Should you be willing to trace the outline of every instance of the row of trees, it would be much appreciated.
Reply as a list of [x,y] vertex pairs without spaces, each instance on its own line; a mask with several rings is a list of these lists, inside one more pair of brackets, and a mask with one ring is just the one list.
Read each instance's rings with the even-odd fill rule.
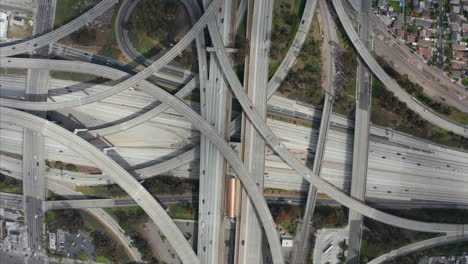
[[424,94],[423,88],[418,84],[414,83],[409,79],[408,75],[401,75],[396,71],[387,63],[380,57],[376,57],[378,62],[389,75],[397,81],[399,85],[403,88],[410,94],[421,101],[423,103],[427,105],[431,108],[441,113],[446,115],[450,115],[453,109],[452,107],[446,104],[436,101]]

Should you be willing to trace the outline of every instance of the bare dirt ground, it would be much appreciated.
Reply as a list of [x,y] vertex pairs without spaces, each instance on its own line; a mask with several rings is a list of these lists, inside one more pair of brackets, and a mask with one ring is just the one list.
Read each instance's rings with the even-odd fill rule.
[[10,24],[11,26],[9,27],[8,34],[8,38],[12,38],[21,39],[27,38],[32,36],[32,27],[28,25],[26,25],[23,27],[18,25]]
[[[318,21],[318,25],[313,24],[313,28],[319,28],[319,31],[314,31],[315,36],[313,37],[317,39],[317,38],[321,38],[320,33],[324,36],[322,40],[321,49],[322,66],[321,77],[321,85],[323,90],[328,90],[329,85],[328,78],[328,73],[329,65],[331,60],[329,50],[329,34],[325,33],[324,31],[324,27],[323,16],[321,12],[322,9],[317,8],[316,11],[317,20],[313,20],[315,21],[313,22]],[[316,4],[320,6],[320,3]]]

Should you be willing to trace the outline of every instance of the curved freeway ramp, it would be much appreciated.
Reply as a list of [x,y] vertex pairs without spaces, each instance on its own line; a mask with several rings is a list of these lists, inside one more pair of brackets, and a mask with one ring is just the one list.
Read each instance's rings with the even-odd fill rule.
[[418,251],[448,244],[466,241],[468,240],[468,235],[463,235],[461,236],[446,236],[438,237],[422,241],[408,245],[398,249],[394,250],[375,259],[366,264],[378,264],[383,263],[392,259],[399,257]]
[[[243,163],[229,145],[218,134],[208,122],[207,122],[198,114],[180,100],[158,87],[154,86],[150,89],[146,89],[142,85],[140,88],[160,101],[175,109],[192,122],[192,124],[211,140],[217,147],[236,172],[244,186],[254,205],[259,215],[268,238],[273,254],[273,259],[277,260],[277,263],[283,263],[281,248],[273,219],[262,193],[256,187]],[[62,61],[40,60],[36,60],[36,64],[34,61],[29,61],[30,67],[46,68],[55,67],[60,67],[72,72],[73,64],[82,72],[94,72],[94,74],[103,77],[110,76],[114,73],[118,73],[121,71],[90,63]],[[115,88],[111,88],[107,93],[116,94]],[[20,59],[10,59],[11,66],[14,62],[19,62]],[[23,67],[27,67],[24,60],[30,60],[32,59],[21,59]],[[80,100],[70,101],[73,104],[80,104]],[[24,101],[11,100],[20,103]],[[106,75],[102,76],[103,72]]]
[[[295,170],[307,180],[345,206],[350,207],[375,220],[383,222],[392,225],[413,230],[429,232],[456,233],[464,232],[464,225],[457,225],[430,223],[409,220],[384,213],[366,205],[348,196],[326,181],[314,174],[284,148],[280,145],[279,141],[270,129],[258,119],[254,124],[257,128],[261,125],[262,135],[277,153]],[[227,152],[224,148],[228,145],[212,129],[210,125],[191,109],[176,98],[164,91],[154,86],[153,89],[146,91],[155,97],[178,111],[194,124],[203,134],[210,135],[210,139],[220,142],[217,146],[224,149],[225,153],[231,151],[229,147]],[[236,96],[241,99],[241,103],[245,111],[249,112],[249,117],[256,114],[255,110],[250,109],[248,98],[241,98],[246,95],[237,91],[239,89],[243,90],[236,76],[237,81]],[[225,154],[232,158],[226,158],[229,162],[234,164],[238,158],[236,155]],[[91,67],[94,64],[86,63],[82,65],[88,65],[87,68],[94,71]],[[240,170],[244,169],[243,165],[235,166]],[[106,67],[98,65],[94,65],[94,67],[106,68]],[[119,70],[108,69],[110,72]],[[230,79],[234,78],[231,74]],[[230,73],[235,75],[233,71]],[[236,82],[231,80],[234,84]]]
[[[217,9],[220,4],[221,0],[217,0],[212,2],[198,22],[191,29],[176,45],[153,64],[137,74],[123,81],[116,85],[111,89],[88,96],[84,97],[79,100],[68,101],[64,102],[32,102],[4,99],[0,99],[0,105],[3,106],[22,109],[43,111],[50,110],[55,110],[67,108],[71,108],[87,104],[101,100],[131,87],[143,81],[165,66],[190,44],[197,35],[202,32],[205,26],[209,21]],[[8,67],[8,59],[6,65],[0,63],[0,67]],[[100,75],[102,73],[97,72],[96,75]]]
[[353,23],[351,22],[344,9],[341,0],[332,0],[333,4],[340,20],[349,38],[359,54],[366,64],[385,86],[388,89],[401,101],[405,103],[412,110],[420,115],[421,117],[435,125],[446,130],[465,137],[468,137],[468,126],[461,125],[444,117],[429,109],[429,107],[424,105],[409,94],[402,88],[398,84],[394,79],[389,76],[377,62],[364,45],[357,34],[353,27]]
[[341,204],[379,222],[407,229],[426,232],[463,234],[468,233],[468,225],[456,224],[430,223],[411,220],[388,214],[373,208],[349,196],[322,178],[315,174],[285,148],[280,142],[273,132],[265,123],[254,107],[252,103],[246,94],[237,76],[232,67],[228,62],[227,52],[222,44],[221,38],[218,30],[210,23],[208,27],[215,49],[219,50],[216,55],[220,63],[219,63],[232,90],[242,107],[244,112],[252,123],[268,144],[287,164],[306,180],[323,192]]
[[179,257],[183,263],[198,263],[198,258],[188,242],[175,224],[162,207],[145,188],[140,185],[133,177],[115,162],[90,144],[72,133],[50,122],[27,113],[7,108],[1,107],[0,114],[2,122],[9,123],[36,131],[46,136],[53,138],[59,142],[68,146],[82,155],[99,164],[99,167],[108,172],[113,178],[143,209],[168,239]]
[[[261,120],[259,116],[255,117],[256,113],[250,106],[248,98],[246,98],[241,85],[231,67],[231,72],[228,79],[232,82],[231,87],[235,87],[236,97],[240,99],[241,104],[248,115],[258,119],[254,124],[258,128],[259,126],[262,135],[273,149],[280,155],[283,160],[313,185],[317,186],[319,190],[326,193],[345,206],[350,207],[368,217],[381,222],[407,229],[428,232],[455,233],[465,233],[467,229],[465,225],[458,225],[431,223],[420,222],[406,219],[387,214],[364,204],[348,196],[332,185],[323,179],[314,174],[284,148],[280,145],[279,141],[270,129]],[[152,90],[143,90],[152,95],[164,103],[175,109],[189,120],[198,129],[212,140],[218,142],[217,147],[223,149],[225,157],[231,165],[240,162],[236,155],[231,155],[232,150],[227,145],[223,139],[213,130],[210,125],[188,106],[173,96],[161,89],[154,86]],[[106,67],[89,63],[81,63],[82,65],[76,67],[86,68],[90,71],[100,72],[92,67],[105,68]],[[232,167],[241,170],[246,169],[241,165],[236,165]],[[242,176],[248,177],[246,172],[239,173],[242,182]],[[119,71],[107,68],[108,73]],[[221,51],[225,52],[224,47],[220,46]],[[271,216],[268,210],[262,209],[266,211],[271,218]],[[227,67],[221,63],[222,67]],[[186,159],[190,159],[189,154]],[[259,204],[259,208],[264,207]],[[230,71],[227,68],[223,70]],[[35,65],[31,62],[30,65]]]
[[33,51],[34,50],[47,45],[64,37],[76,31],[82,27],[88,24],[107,10],[116,4],[119,0],[102,0],[101,2],[92,8],[88,11],[77,18],[63,26],[55,30],[41,36],[15,44],[0,47],[0,57],[11,56]]

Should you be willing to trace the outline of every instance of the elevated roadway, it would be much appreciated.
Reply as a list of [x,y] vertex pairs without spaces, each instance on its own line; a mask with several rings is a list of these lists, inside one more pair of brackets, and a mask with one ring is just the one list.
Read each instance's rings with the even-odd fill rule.
[[[371,103],[371,88],[371,74],[369,70],[362,61],[358,61],[357,75],[356,80],[356,97],[353,153],[351,188],[350,195],[359,200],[364,201],[365,195],[368,165]],[[363,218],[362,215],[350,209],[348,218],[349,238],[348,242],[347,261],[348,264],[359,264],[359,256],[361,245],[361,231]],[[361,0],[358,18],[359,37],[367,49],[371,48],[369,32],[370,34],[368,15],[371,11],[370,1]]]
[[55,30],[48,33],[16,44],[12,44],[0,46],[0,57],[12,56],[24,53],[31,52],[36,49],[40,48],[60,39],[76,31],[82,27],[87,25],[119,1],[117,0],[103,0],[88,11],[72,21],[61,27]]
[[[49,55],[73,61],[83,61],[119,69],[128,73],[136,74],[137,70],[134,68],[115,59],[70,46],[64,45],[55,42],[49,45]],[[195,75],[191,74],[178,74],[176,70],[175,72],[170,65],[167,65],[152,76],[147,79],[150,80],[158,85],[169,88],[176,89],[182,86],[192,79]]]
[[[391,199],[412,199],[437,200],[451,202],[463,202],[467,196],[462,191],[465,185],[466,166],[462,165],[466,157],[465,153],[445,148],[416,138],[383,128],[372,127],[371,147],[369,172],[368,197],[377,197]],[[353,123],[342,117],[333,114],[331,124],[330,147],[327,151],[325,158],[323,177],[339,188],[348,189],[351,161],[348,157],[352,157],[352,142],[350,136]],[[292,152],[312,155],[315,151],[315,145],[309,142],[315,142],[315,130],[303,127],[291,127],[289,123],[268,120],[269,125]],[[301,178],[287,167],[274,155],[267,155],[267,176],[265,182],[267,187],[301,190],[303,185]],[[270,101],[274,107],[270,109],[290,117],[298,116],[303,120],[315,122],[321,114],[320,112],[287,99],[275,97]],[[69,172],[64,179],[72,183],[89,184],[103,184],[111,181],[107,176],[97,175],[85,176],[81,174]],[[141,92],[135,91],[130,91],[118,95],[119,100],[103,101],[104,105],[108,106],[112,103],[120,105],[138,106],[140,96],[132,96],[139,93],[148,103],[153,101]],[[198,177],[198,173],[193,171],[187,171],[192,165],[183,162],[187,157],[175,157],[173,161],[166,160],[162,163],[177,168],[177,164],[187,164],[169,175],[184,177]],[[68,162],[86,165],[81,157],[64,155],[68,150],[48,144],[50,147],[48,159],[53,160],[61,159]],[[159,152],[164,151],[168,158],[179,155],[183,150],[171,154],[164,150],[156,150],[152,152],[141,148],[149,156],[156,158]],[[63,94],[67,94],[66,98],[62,99],[61,93],[52,93],[54,100],[68,100],[79,97],[73,93],[68,93],[63,87]],[[110,107],[106,112],[112,113],[112,116],[126,116],[130,113],[121,113],[118,108]],[[102,117],[101,108],[89,107],[90,113],[97,117]],[[137,152],[119,151],[127,161]],[[15,148],[7,147],[11,144],[3,140],[3,147],[19,154]],[[181,127],[180,123],[164,122],[160,125]],[[12,83],[19,83],[18,79],[4,81],[4,86],[8,87]],[[146,177],[152,176],[150,167],[144,168]],[[172,109],[165,118],[172,118],[177,113]],[[187,163],[197,157],[196,153],[192,151],[192,157],[188,156]],[[54,172],[53,177],[60,179],[60,173]],[[155,168],[156,174],[161,171],[156,163]],[[11,138],[8,133],[3,133],[3,138]],[[53,91],[62,87],[53,84]],[[144,141],[133,144],[154,144]],[[146,131],[150,128],[145,125],[140,128]],[[21,147],[21,141],[16,140],[16,145]],[[131,103],[126,99],[132,98]],[[450,187],[450,192],[445,191]],[[142,102],[142,106],[147,104]]]
[[216,53],[218,60],[228,82],[232,90],[249,119],[272,149],[292,168],[305,179],[332,198],[350,209],[355,210],[372,219],[388,224],[407,229],[431,232],[453,233],[464,234],[466,225],[430,223],[410,220],[388,214],[370,207],[357,200],[347,195],[314,173],[288,151],[270,129],[265,124],[261,117],[253,107],[253,104],[245,93],[240,82],[231,66],[227,62],[227,53],[221,43],[221,40],[216,28],[209,24],[208,27],[214,45],[220,52]]
[[[248,1],[247,36],[247,41],[249,41],[249,53],[245,62],[245,70],[244,81],[246,93],[253,102],[255,107],[265,121],[266,120],[269,58],[273,13],[273,1],[263,0]],[[245,192],[242,192],[238,221],[236,248],[235,259],[236,263],[268,263],[269,254],[265,253],[263,244],[264,236],[261,226],[253,206]],[[244,162],[249,170],[257,187],[261,192],[264,188],[265,156],[266,147],[264,141],[247,119],[243,116],[241,140],[242,145],[241,149]]]
[[[215,145],[210,142],[208,138],[202,135],[200,142],[199,177],[199,201],[198,244],[197,249],[202,263],[217,263],[222,262],[224,247],[224,222],[225,202],[224,198],[225,190],[225,181],[226,163],[222,155],[217,149]],[[223,136],[226,141],[229,141],[229,133],[226,131],[229,127],[231,104],[231,99],[224,79],[221,72],[219,71],[216,59],[212,51],[209,55],[208,64],[199,69],[200,74],[208,73],[208,78],[205,84],[200,91],[200,112],[202,117],[216,130],[218,134]],[[230,46],[232,42],[231,22],[232,18],[232,8],[234,0],[222,0],[222,6],[214,17],[210,23],[216,24],[221,32],[224,46]],[[205,8],[210,4],[211,0],[205,0],[201,2]],[[199,48],[204,51],[206,47]],[[206,53],[201,54],[206,57]],[[187,7],[189,10],[194,8]]]
[[[459,163],[467,157],[461,152],[455,151],[384,128],[372,127],[371,150],[370,156],[371,160],[369,171],[370,181],[367,188],[368,197],[376,197],[392,199],[413,199],[436,200],[451,202],[462,202],[467,196],[459,192],[464,184],[463,176],[466,172],[466,168]],[[346,157],[351,155],[352,149],[347,134],[353,123],[342,117],[333,114],[332,121],[332,139],[334,143],[326,156],[326,161],[324,165],[324,177],[339,188],[347,188],[348,162]],[[306,148],[312,148],[308,152],[314,153],[314,146],[308,146],[311,130],[303,127],[297,127],[291,130],[289,124],[270,120],[269,124],[285,143],[287,148],[295,152],[306,152]],[[269,176],[265,179],[268,187],[300,190],[303,183],[301,179],[289,169],[281,171],[272,169],[285,167],[273,156],[268,158],[267,169]],[[297,116],[309,121],[317,120],[315,116],[320,116],[320,112],[286,99],[275,97],[271,102],[274,106],[275,111],[290,115],[292,117]],[[50,149],[51,156],[47,159],[56,160],[62,158],[67,158],[66,151],[58,156],[53,154],[63,150],[60,148]],[[129,96],[138,91],[133,91],[129,94],[121,94],[122,100],[114,102],[123,105]],[[179,170],[175,175],[186,177],[197,177],[196,173],[180,174],[184,170]],[[70,156],[69,162],[80,164],[82,157]],[[111,107],[109,111],[116,115],[120,113]],[[93,176],[97,184],[102,176]],[[5,140],[2,147],[7,148],[8,144]],[[147,176],[151,176],[151,170],[146,170]],[[75,173],[69,173],[68,181],[72,177]],[[292,137],[287,133],[293,133],[297,136]],[[348,132],[338,132],[345,128]],[[164,165],[172,165],[168,160]],[[97,109],[91,112],[98,115]],[[401,168],[400,172],[395,171],[395,168]],[[101,183],[107,182],[106,176]],[[6,88],[9,81],[4,81]],[[61,100],[59,95],[54,100]],[[62,100],[68,100],[73,97],[68,97]],[[178,162],[171,163],[176,167]],[[450,192],[445,191],[450,186]],[[14,149],[10,149],[14,152],[19,153]],[[68,93],[64,89],[64,94]],[[172,109],[171,113],[175,113]]]
[[468,240],[468,235],[464,235],[456,236],[449,235],[447,236],[443,236],[421,241],[399,248],[372,260],[367,264],[377,264],[384,263],[390,260],[407,255],[414,252],[439,246],[455,243],[466,241]]
[[[103,99],[136,85],[150,76],[165,66],[190,44],[193,39],[200,33],[216,11],[221,1],[217,0],[212,2],[212,3],[197,23],[192,28],[176,45],[153,64],[137,74],[127,79],[112,87],[113,88],[103,92],[91,95],[76,101],[64,102],[20,102],[16,100],[4,99],[0,99],[0,105],[9,107],[25,109],[26,110],[50,111],[59,109],[76,107]],[[6,60],[5,64],[3,59],[2,62],[1,67],[8,67],[9,60]],[[61,70],[66,69],[65,65],[77,63],[64,61],[64,66]],[[105,73],[97,72],[96,75],[105,76]],[[105,69],[112,71],[110,68],[100,68]],[[86,71],[84,68],[82,71]]]
[[[429,224],[406,220],[383,213],[363,205],[356,201],[351,199],[336,189],[326,182],[320,179],[306,175],[310,171],[302,169],[302,165],[292,163],[296,160],[292,157],[288,158],[288,154],[277,144],[272,143],[275,138],[267,137],[268,141],[274,146],[273,148],[283,156],[286,156],[285,160],[294,165],[293,168],[300,169],[305,173],[301,173],[301,175],[305,175],[306,178],[316,184],[328,194],[333,194],[334,197],[346,205],[358,207],[360,211],[374,219],[378,219],[384,222],[406,228],[414,228],[417,230],[429,230],[433,232],[438,232],[442,230],[450,232],[456,232],[459,227],[461,231],[461,225]],[[211,130],[210,126],[200,119],[198,115],[191,110],[186,106],[182,104],[171,96],[161,91],[157,96],[161,99],[163,95],[168,98],[164,98],[168,103],[170,102],[174,108],[190,117],[189,120],[204,133],[208,134]],[[218,135],[213,135],[213,140],[217,140],[219,146],[223,145],[222,140]],[[228,146],[224,146],[223,151],[227,153],[226,156],[228,156],[229,148]],[[230,156],[228,160],[234,160],[237,158],[233,152],[234,157]],[[244,105],[244,109],[248,112],[250,111],[248,105]],[[219,45],[221,52],[225,52],[223,47]],[[268,128],[262,128],[261,130],[264,137],[263,130]],[[220,64],[225,67],[223,63]],[[258,126],[262,126],[259,123]]]
[[[279,142],[278,144],[274,144],[274,143],[278,143],[274,141],[275,139],[274,137],[270,138],[269,139],[266,135],[266,132],[264,132],[263,127],[262,129],[258,129],[264,134],[264,136],[278,153],[283,155],[283,158],[287,157],[287,154],[290,154],[277,149],[281,149],[281,146],[279,146]],[[258,117],[254,116],[257,114],[254,112],[253,112],[250,117],[251,117],[251,120],[253,120],[258,124],[258,121],[255,119]],[[326,184],[324,188],[323,186],[320,188],[327,189],[327,187]],[[367,211],[368,214],[370,214],[370,212],[374,212],[375,214],[375,211]],[[246,106],[248,105],[244,104],[244,109],[248,108]],[[292,165],[294,160],[290,160],[292,161],[289,161]],[[363,207],[365,208],[361,209],[363,212],[367,208]],[[334,191],[329,189],[327,190],[330,192]],[[292,166],[300,168],[300,164],[299,166]],[[353,202],[347,201],[348,203],[352,203]],[[446,228],[446,226],[442,227],[440,228]],[[223,48],[222,51],[224,51],[224,47],[221,48]],[[313,176],[311,179],[315,179]],[[317,180],[315,181],[319,182],[319,180]],[[338,194],[335,196],[339,196],[339,194]],[[253,116],[255,118],[253,119],[252,119]],[[309,178],[307,175],[306,178]],[[174,105],[175,106],[176,106],[175,102]],[[222,55],[225,56],[225,54]],[[206,130],[205,133],[207,133]]]
[[[328,51],[328,64],[327,81],[328,87],[325,87],[325,95],[324,102],[316,148],[313,164],[312,171],[318,175],[321,175],[321,171],[324,159],[325,150],[334,98],[335,60],[334,45],[330,45],[334,42],[337,43],[338,39],[334,24],[329,11],[328,8],[327,2],[322,0],[320,3],[320,11],[323,23],[324,40],[323,43],[329,44]],[[317,197],[317,190],[315,186],[309,185],[304,214],[300,227],[296,236],[295,247],[293,250],[292,263],[297,264],[302,263],[306,263],[309,252],[311,219],[312,220]]]
[[416,99],[410,95],[402,88],[398,84],[394,79],[389,76],[377,62],[361,40],[352,25],[353,25],[343,7],[341,0],[333,0],[332,2],[340,20],[348,36],[362,59],[379,80],[384,83],[386,88],[393,92],[396,97],[424,119],[437,126],[446,130],[465,137],[468,137],[468,130],[467,126],[462,125],[448,119],[437,113],[421,103]]
[[0,207],[13,209],[22,210],[23,208],[23,197],[22,195],[10,193],[0,192]]
[[[24,178],[23,182],[24,212],[27,240],[27,247],[35,253],[44,251],[42,247],[43,242],[44,226],[43,220],[44,216],[43,201],[46,199],[44,153],[44,140],[43,136],[32,130],[25,128],[23,135],[23,170]],[[27,74],[27,80],[25,92],[25,100],[36,101],[47,101],[49,75],[49,71],[41,69],[28,69]],[[56,0],[38,0],[38,7],[34,15],[34,20],[33,35],[40,35],[48,32],[52,30],[54,25],[55,15]],[[37,50],[33,56],[42,56],[47,55],[47,49],[44,47]],[[29,258],[27,263],[44,263],[41,258],[33,260],[35,258]],[[45,116],[46,112],[38,112],[37,115],[41,117]]]
[[102,169],[109,172],[114,177],[116,181],[143,209],[160,229],[162,233],[166,236],[181,260],[185,263],[198,263],[197,257],[183,235],[172,221],[165,211],[153,197],[130,175],[116,163],[109,158],[90,144],[64,129],[47,121],[25,113],[7,108],[2,107],[0,113],[3,121],[9,123],[31,129],[48,136],[66,145],[72,146],[75,151],[99,164]]

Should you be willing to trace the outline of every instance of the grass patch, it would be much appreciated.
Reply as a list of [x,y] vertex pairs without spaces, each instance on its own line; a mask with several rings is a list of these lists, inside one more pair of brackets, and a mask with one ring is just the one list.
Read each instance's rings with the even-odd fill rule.
[[394,11],[397,12],[402,12],[402,7],[400,5],[400,1],[391,1],[387,4],[392,7],[393,7]]
[[54,28],[60,27],[68,23],[74,19],[78,17],[93,7],[99,1],[95,0],[90,1],[88,0],[58,0],[57,2],[55,15]]
[[188,219],[192,219],[194,220],[198,218],[198,203],[191,203],[186,202],[182,203],[172,204],[168,206],[169,208],[171,217],[176,218]]
[[22,181],[18,180],[4,174],[0,173],[0,192],[14,193],[18,194],[22,194],[23,190],[23,186]]
[[466,79],[465,77],[462,81],[462,83],[464,86],[468,86],[468,76]]
[[423,240],[439,236],[442,234],[419,232],[411,231],[395,227],[378,222],[365,217],[364,222],[365,229],[363,229],[360,256],[361,263],[365,263],[379,256],[389,252],[394,249],[396,249],[408,244]]
[[95,261],[95,262],[102,263],[110,263],[111,261],[105,257],[103,256],[96,256]]

